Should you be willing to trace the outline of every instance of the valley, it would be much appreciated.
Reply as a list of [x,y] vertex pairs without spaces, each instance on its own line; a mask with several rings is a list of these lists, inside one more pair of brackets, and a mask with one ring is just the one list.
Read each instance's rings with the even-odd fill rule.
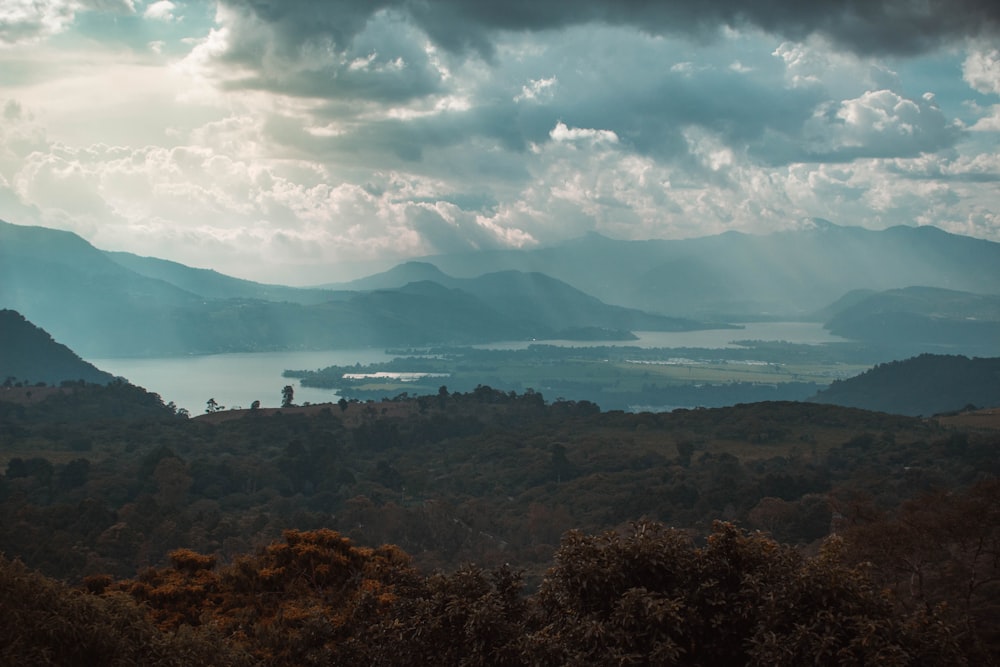
[[[783,632],[786,605],[799,617],[811,608],[806,597],[828,585],[834,599],[864,600],[864,611],[823,603],[817,617],[912,627],[902,645],[956,664],[994,664],[1000,655],[995,613],[1000,443],[994,412],[1000,403],[1000,318],[992,264],[1000,244],[972,243],[981,261],[942,261],[922,275],[938,285],[894,285],[877,265],[839,281],[783,272],[735,288],[734,264],[711,280],[652,283],[614,306],[528,265],[459,278],[424,263],[409,263],[351,284],[305,290],[252,283],[159,260],[103,253],[71,235],[0,228],[1,285],[0,333],[7,344],[0,364],[0,562],[0,597],[30,581],[29,590],[3,602],[27,618],[50,605],[96,605],[86,615],[57,611],[59,619],[100,619],[110,601],[149,636],[214,663],[296,665],[308,654],[337,660],[385,660],[402,627],[424,628],[490,604],[489,621],[503,623],[509,646],[546,664],[549,647],[529,643],[547,628],[560,628],[564,652],[580,646],[550,597],[597,586],[628,627],[667,627],[627,605],[639,596],[655,607],[666,594],[684,609],[669,625],[697,635],[707,612],[701,597],[719,572],[783,573],[752,592],[741,585],[719,594],[757,600],[759,633],[739,635],[738,646]],[[822,224],[796,241],[818,249],[851,239],[918,247],[924,260],[937,244],[969,249],[968,241],[932,232],[886,231],[882,237]],[[785,247],[787,238],[730,237],[703,242],[732,253]],[[632,258],[640,281],[709,265],[666,255],[670,272]],[[546,257],[565,278],[574,252],[596,244],[612,253],[607,239],[587,239]],[[461,655],[479,640],[450,633],[427,641],[429,654],[452,648]],[[635,308],[659,286],[675,311]],[[662,566],[689,577],[660,587]],[[108,619],[83,632],[89,637],[118,622]],[[775,310],[777,291],[783,282],[789,300]],[[630,251],[693,246],[651,244]],[[886,266],[916,258],[901,251]]]

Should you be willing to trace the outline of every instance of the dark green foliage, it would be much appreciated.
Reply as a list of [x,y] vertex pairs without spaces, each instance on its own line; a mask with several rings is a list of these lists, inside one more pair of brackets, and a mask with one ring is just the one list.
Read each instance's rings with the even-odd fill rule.
[[531,636],[538,639],[546,664],[788,665],[845,663],[854,664],[963,664],[964,657],[948,626],[933,616],[900,617],[860,572],[838,565],[835,552],[810,560],[762,536],[744,533],[727,524],[718,524],[703,547],[695,547],[685,533],[648,522],[636,524],[628,534],[607,533],[593,537],[571,532],[565,539],[538,594],[544,626]]
[[[955,487],[998,465],[988,435],[947,432],[932,422],[815,404],[772,403],[658,414],[601,413],[590,404],[562,401],[547,403],[539,392],[511,393],[480,386],[470,393],[449,392],[443,410],[434,396],[370,403],[349,402],[345,410],[320,406],[283,411],[221,412],[189,420],[169,418],[4,422],[0,437],[9,454],[0,483],[0,511],[10,519],[0,523],[0,548],[49,574],[74,580],[98,571],[124,576],[160,562],[179,544],[228,560],[292,526],[305,530],[333,526],[363,544],[393,543],[410,552],[421,569],[452,571],[465,561],[491,567],[507,562],[524,567],[529,588],[536,587],[563,532],[574,527],[591,533],[644,516],[678,526],[702,529],[720,516],[768,531],[785,542],[805,545],[827,535],[834,513],[828,494],[840,487],[870,490],[887,508],[938,483]],[[121,396],[120,411],[145,415],[145,403],[132,403],[125,388],[100,388],[100,395]],[[61,396],[61,414],[79,414],[72,401],[93,402],[90,387]],[[88,498],[97,504],[85,523],[70,520]],[[680,466],[678,443],[689,443],[690,462]],[[84,454],[70,444],[84,438],[92,445]]]
[[361,548],[332,530],[285,531],[282,539],[226,565],[189,549],[173,549],[167,567],[147,569],[133,580],[117,581],[103,574],[87,578],[82,590],[69,589],[0,557],[0,605],[6,620],[0,627],[0,660],[11,665],[268,665],[499,666],[608,665],[612,664],[797,666],[805,664],[968,665],[957,629],[933,609],[906,611],[877,589],[864,570],[843,564],[843,545],[837,538],[826,543],[818,557],[806,558],[766,537],[719,522],[699,547],[686,532],[643,520],[626,530],[590,535],[575,531],[567,533],[537,593],[525,595],[520,573],[506,565],[489,570],[467,565],[450,574],[419,575],[397,547]]
[[13,310],[0,309],[0,378],[5,378],[5,385],[9,386],[19,381],[57,385],[66,380],[105,384],[115,379],[111,374],[101,371],[81,358],[67,347],[54,341],[48,333],[29,322],[19,313]]
[[996,605],[1000,595],[1000,481],[994,478],[983,480],[960,492],[934,491],[920,495],[887,512],[864,502],[844,503],[843,531],[848,562],[870,562],[874,581],[893,590],[899,607],[910,611],[917,611],[945,604],[945,616],[956,624],[959,638],[980,664],[996,663],[1000,652],[1000,608]]
[[0,664],[30,667],[80,665],[98,665],[109,667],[132,667],[139,665],[154,667],[185,667],[192,665],[238,666],[252,664],[239,647],[226,643],[206,629],[185,628],[178,633],[165,633],[155,627],[146,612],[129,597],[119,593],[99,597],[72,589],[29,570],[23,564],[0,557],[0,608],[4,617],[0,627]]
[[907,415],[931,415],[961,409],[968,406],[990,407],[1000,405],[1000,358],[968,358],[963,356],[923,354],[913,358],[881,364],[858,376],[833,383],[814,398],[819,402]]
[[[8,431],[15,431],[24,424],[47,424],[52,428],[64,428],[68,437],[71,431],[78,430],[80,424],[93,424],[102,420],[146,420],[150,422],[175,419],[179,416],[172,407],[164,404],[160,396],[130,384],[119,378],[104,385],[90,384],[84,382],[68,381],[61,383],[59,387],[48,387],[38,390],[38,400],[25,401],[25,392],[17,393],[17,389],[6,392],[0,388],[0,439]],[[81,451],[86,450],[88,439],[85,434],[73,433],[74,437],[66,443],[72,450]]]

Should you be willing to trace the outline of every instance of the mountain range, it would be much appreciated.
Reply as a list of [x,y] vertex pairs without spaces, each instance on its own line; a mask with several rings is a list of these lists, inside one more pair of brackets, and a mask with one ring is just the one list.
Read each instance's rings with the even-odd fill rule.
[[693,330],[720,326],[608,305],[560,281],[541,275],[507,271],[473,280],[409,281],[393,288],[340,290],[295,288],[260,284],[155,258],[99,250],[70,232],[0,223],[0,306],[16,309],[85,356],[165,356],[197,353],[474,343],[581,336],[627,337],[629,328],[656,330]]
[[832,332],[861,340],[905,339],[917,333],[931,341],[957,336],[964,342],[990,339],[1000,320],[987,295],[1000,295],[1000,244],[925,228],[898,227],[874,231],[816,220],[800,230],[757,236],[735,233],[685,240],[616,241],[594,234],[550,248],[446,255],[402,264],[388,271],[346,283],[309,288],[266,285],[160,259],[100,250],[70,232],[0,223],[0,307],[15,309],[85,356],[165,356],[194,353],[479,343],[552,338],[623,340],[636,330],[676,331],[726,327],[726,322],[766,319],[810,319],[828,322]]
[[944,350],[950,349],[980,351],[995,355],[1000,345],[1000,294],[985,295],[931,287],[910,287],[908,288],[874,292],[863,290],[851,292],[824,310],[826,326],[833,334],[878,345],[890,345],[904,341]]
[[982,294],[1000,294],[1000,243],[948,233],[937,228],[899,226],[877,231],[814,219],[801,229],[758,236],[735,232],[681,240],[621,241],[593,234],[557,246],[535,249],[442,255],[425,259],[450,275],[470,277],[497,270],[542,271],[606,302],[676,316],[723,321],[750,321],[761,317],[793,319],[804,318],[855,289],[881,291],[916,286],[928,286]]

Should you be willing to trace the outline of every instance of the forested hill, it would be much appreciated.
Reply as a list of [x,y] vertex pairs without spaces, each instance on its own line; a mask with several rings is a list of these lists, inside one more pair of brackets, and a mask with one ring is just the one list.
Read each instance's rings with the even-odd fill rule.
[[986,407],[1000,406],[1000,358],[968,358],[963,356],[925,354],[910,359],[880,364],[859,376],[834,382],[826,389],[818,393],[814,400],[819,402],[906,415],[930,415],[962,409],[967,406]]
[[[472,654],[483,664],[619,664],[626,655],[633,663],[674,664],[816,664],[829,646],[875,646],[897,655],[923,647],[900,664],[994,664],[1000,653],[995,602],[999,564],[962,549],[976,543],[1000,551],[998,431],[828,405],[776,402],[661,413],[602,412],[593,404],[480,388],[393,400],[223,412],[186,420],[140,389],[120,382],[67,388],[28,406],[0,401],[0,551],[21,564],[0,559],[0,605],[21,621],[0,625],[0,664],[39,664],[34,655],[58,656],[47,664],[311,664],[456,665]],[[24,569],[82,584],[90,593],[73,593]],[[189,657],[169,662],[154,659],[165,652]],[[771,536],[714,523],[719,518]],[[919,563],[920,572],[900,571],[898,563]],[[239,655],[212,655],[213,646]],[[864,663],[882,664],[868,651]]]
[[28,321],[16,310],[0,309],[0,357],[0,382],[9,383],[35,384],[41,382],[47,384],[59,384],[64,381],[81,381],[104,384],[114,379],[112,375],[99,369],[82,359],[66,346],[54,341],[47,332]]
[[826,322],[826,328],[833,334],[877,345],[891,345],[898,348],[918,347],[927,352],[989,356],[995,354],[1000,340],[1000,294],[981,294],[929,287],[909,287],[879,292],[854,291],[819,313]]

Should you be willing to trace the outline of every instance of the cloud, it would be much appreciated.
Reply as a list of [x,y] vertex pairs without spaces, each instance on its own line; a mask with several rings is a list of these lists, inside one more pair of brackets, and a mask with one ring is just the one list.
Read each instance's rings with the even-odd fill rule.
[[514,102],[531,101],[541,101],[545,99],[551,100],[553,94],[553,90],[559,82],[556,76],[547,78],[533,79],[527,84],[523,86],[520,93],[513,98]]
[[684,0],[666,0],[651,3],[645,0],[510,0],[501,4],[458,0],[340,0],[289,0],[279,3],[265,3],[254,0],[223,0],[229,5],[275,26],[283,42],[292,45],[304,40],[329,39],[337,49],[345,49],[375,14],[390,11],[403,15],[426,32],[436,44],[452,52],[472,50],[492,56],[496,35],[505,32],[554,30],[589,23],[628,26],[653,34],[714,36],[721,27],[751,27],[797,41],[815,34],[860,54],[915,54],[967,37],[992,37],[1000,33],[1000,7],[992,0],[889,0],[882,2],[827,0],[805,3],[794,0],[750,3],[738,0],[691,3]]
[[995,104],[990,107],[977,121],[969,130],[976,132],[1000,132],[1000,104]]
[[169,0],[157,0],[146,7],[143,16],[150,19],[164,21],[171,21],[176,19],[173,13],[176,8],[175,4]]
[[1000,49],[989,49],[975,50],[969,53],[962,67],[964,80],[974,89],[983,94],[989,94],[1000,95]]
[[612,131],[608,130],[600,130],[585,128],[568,128],[565,123],[559,122],[549,135],[553,141],[560,142],[587,142],[593,144],[603,143],[616,144],[619,140],[618,136]]
[[34,41],[62,31],[73,21],[77,3],[58,0],[11,0],[0,5],[0,44],[12,44],[20,42]]
[[[309,16],[289,15],[281,3],[271,11],[248,12],[222,6],[217,15],[219,26],[188,58],[189,64],[215,77],[220,85],[230,90],[248,89],[310,99],[347,100],[355,107],[365,100],[381,103],[398,103],[440,92],[445,73],[438,67],[423,35],[393,13],[379,13],[353,26],[349,17],[329,15],[324,4]],[[352,33],[348,44],[343,43],[345,32]]]
[[72,24],[78,12],[89,10],[132,14],[135,10],[132,0],[5,0],[0,6],[0,46],[40,40],[64,31]]
[[867,91],[856,98],[820,105],[807,129],[808,135],[800,160],[816,162],[854,160],[860,158],[899,157],[914,157],[924,153],[931,153],[953,146],[961,135],[962,129],[957,123],[948,120],[936,103],[933,95],[925,94],[921,99],[911,99],[889,90]]
[[296,283],[353,260],[391,261],[440,252],[552,244],[593,230],[624,239],[688,237],[734,230],[765,233],[813,216],[876,228],[914,222],[1000,239],[995,191],[1000,107],[996,44],[986,39],[953,42],[961,48],[909,58],[879,58],[872,53],[910,53],[992,30],[991,4],[972,28],[964,15],[906,33],[915,18],[940,11],[937,0],[861,4],[852,0],[814,4],[706,2],[515,1],[498,5],[441,0],[312,1],[222,0],[214,19],[191,3],[148,0],[126,21],[94,15],[61,40],[37,41],[70,28],[83,11],[128,7],[127,3],[38,1],[17,21],[24,36],[0,52],[0,215],[73,229],[101,247],[152,254],[249,277]]

